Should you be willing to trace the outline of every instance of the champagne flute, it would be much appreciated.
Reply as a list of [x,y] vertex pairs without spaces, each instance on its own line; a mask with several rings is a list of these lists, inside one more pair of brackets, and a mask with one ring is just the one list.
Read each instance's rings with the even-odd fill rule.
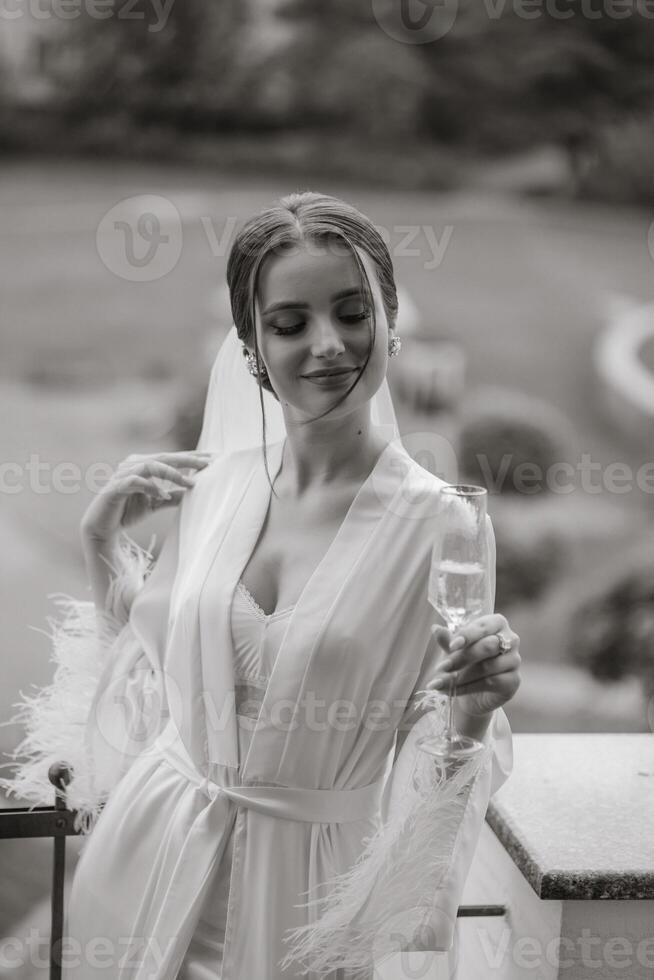
[[[433,546],[427,599],[444,620],[451,634],[465,625],[471,620],[483,614],[490,586],[488,542],[486,529],[487,491],[484,487],[466,484],[446,485],[441,490],[441,499],[443,523],[442,530]],[[480,741],[457,732],[454,722],[455,677],[451,676],[449,685],[447,722],[443,733],[437,736],[425,736],[415,743],[420,749],[442,761],[467,759],[481,751],[483,746]]]

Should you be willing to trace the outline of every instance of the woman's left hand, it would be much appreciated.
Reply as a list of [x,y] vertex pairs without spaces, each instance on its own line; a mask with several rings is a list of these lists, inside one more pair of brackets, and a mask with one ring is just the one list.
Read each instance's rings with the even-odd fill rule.
[[[500,614],[488,614],[472,620],[464,627],[454,633],[452,637],[446,628],[437,625],[431,630],[441,646],[447,652],[445,658],[436,665],[436,677],[424,686],[447,693],[451,677],[456,679],[456,702],[466,714],[479,715],[488,713],[508,702],[515,694],[520,684],[519,668],[522,660],[519,652],[520,636],[512,631],[506,618]],[[505,654],[499,651],[500,636],[510,643],[510,648]],[[461,637],[464,642],[457,647],[456,637]]]

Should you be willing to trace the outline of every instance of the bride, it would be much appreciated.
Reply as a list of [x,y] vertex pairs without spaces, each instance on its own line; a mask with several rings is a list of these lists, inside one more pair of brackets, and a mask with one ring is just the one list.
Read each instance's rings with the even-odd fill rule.
[[[519,687],[519,637],[494,610],[494,536],[488,520],[493,582],[485,613],[462,629],[460,647],[443,663],[450,636],[427,601],[430,552],[439,528],[438,497],[444,482],[418,465],[402,446],[386,379],[388,358],[401,350],[395,327],[398,306],[391,256],[370,218],[338,198],[310,192],[289,195],[247,221],[232,245],[226,269],[234,324],[222,345],[211,376],[198,450],[129,456],[83,515],[82,537],[94,602],[76,602],[56,639],[56,653],[77,651],[76,710],[85,698],[79,670],[96,671],[80,739],[65,740],[65,722],[52,734],[53,752],[74,764],[68,799],[85,820],[83,846],[69,895],[64,928],[64,980],[279,980],[294,977],[371,978],[377,961],[397,949],[449,950],[453,944],[456,912],[490,797],[508,776],[512,765],[510,728],[502,707]],[[441,689],[450,671],[457,671],[456,723],[461,731],[483,740],[485,750],[457,784],[433,787],[428,801],[410,795],[416,737],[443,722]],[[125,531],[152,509],[172,505],[174,516],[157,560],[150,564]],[[432,693],[431,711],[418,703],[417,692]]]

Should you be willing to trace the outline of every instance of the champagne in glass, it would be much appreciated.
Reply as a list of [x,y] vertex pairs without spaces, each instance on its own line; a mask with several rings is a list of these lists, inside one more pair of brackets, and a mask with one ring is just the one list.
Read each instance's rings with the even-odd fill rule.
[[451,631],[455,631],[471,619],[483,613],[486,582],[486,574],[483,564],[478,561],[468,561],[445,558],[431,563],[428,598],[430,602],[442,615]]
[[[442,531],[433,546],[428,589],[428,600],[443,619],[451,633],[483,614],[490,586],[490,575],[486,519],[487,489],[474,485],[461,484],[442,487],[441,494]],[[454,723],[454,699],[456,695],[456,685],[453,676],[450,680],[447,723],[442,735],[422,737],[416,744],[422,750],[443,761],[469,758],[484,748],[480,741],[458,733]]]

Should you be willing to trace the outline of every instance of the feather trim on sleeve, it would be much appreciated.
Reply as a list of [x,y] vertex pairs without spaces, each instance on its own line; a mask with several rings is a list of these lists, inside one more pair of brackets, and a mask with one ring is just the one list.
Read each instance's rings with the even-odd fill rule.
[[382,799],[381,819],[377,831],[364,841],[364,850],[351,868],[314,887],[328,889],[328,893],[298,905],[309,910],[309,924],[287,931],[283,941],[292,945],[279,966],[298,964],[313,975],[325,975],[340,967],[354,980],[369,980],[375,965],[399,951],[448,951],[452,945],[459,903],[491,794],[508,776],[512,764],[511,735],[504,711],[496,711],[484,739],[484,749],[444,776],[433,759],[415,747],[418,737],[441,732],[446,724],[447,697],[430,690],[424,699],[435,709],[427,711],[411,729],[392,768]]
[[[51,633],[39,629],[50,639],[50,660],[54,665],[53,681],[32,694],[20,692],[22,700],[13,705],[19,710],[6,724],[22,724],[27,734],[8,757],[18,761],[13,767],[14,779],[0,778],[0,786],[8,793],[35,805],[52,805],[56,794],[47,772],[52,763],[61,761],[71,766],[72,778],[66,789],[67,807],[77,810],[74,829],[89,834],[112,787],[128,767],[136,751],[129,751],[125,728],[125,710],[140,709],[154,697],[160,697],[159,681],[129,624],[131,603],[152,570],[154,535],[147,550],[142,548],[122,530],[116,541],[115,559],[104,612],[99,613],[92,600],[77,600],[60,592],[49,594],[60,612],[47,618]],[[92,728],[99,725],[105,738],[94,738]],[[111,698],[101,697],[110,688]]]

